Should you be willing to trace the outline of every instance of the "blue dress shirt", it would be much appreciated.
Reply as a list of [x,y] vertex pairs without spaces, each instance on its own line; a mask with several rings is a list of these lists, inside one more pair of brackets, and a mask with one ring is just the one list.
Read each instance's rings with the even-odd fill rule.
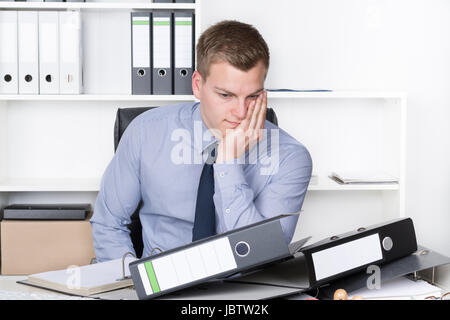
[[[125,130],[114,156],[103,175],[91,222],[96,256],[99,262],[119,258],[128,251],[134,252],[129,229],[130,218],[142,199],[143,205],[140,211],[144,248],[143,257],[149,256],[153,248],[159,248],[165,251],[191,242],[199,180],[206,157],[202,152],[212,143],[217,142],[203,122],[200,113],[200,103],[182,103],[149,110],[136,117]],[[311,176],[312,162],[309,152],[302,144],[267,120],[264,125],[268,132],[256,147],[239,159],[213,165],[215,185],[214,202],[216,210],[216,232],[221,233],[282,214],[300,212]],[[288,243],[292,239],[298,219],[297,215],[280,220]]]

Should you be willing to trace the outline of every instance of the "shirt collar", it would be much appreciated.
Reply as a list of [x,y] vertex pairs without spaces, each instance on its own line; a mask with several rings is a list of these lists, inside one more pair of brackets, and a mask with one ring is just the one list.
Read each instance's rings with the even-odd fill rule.
[[219,142],[213,134],[209,130],[203,120],[201,115],[200,108],[200,102],[197,102],[193,107],[192,120],[193,124],[194,144],[194,148],[199,154],[203,154],[204,151],[213,144]]

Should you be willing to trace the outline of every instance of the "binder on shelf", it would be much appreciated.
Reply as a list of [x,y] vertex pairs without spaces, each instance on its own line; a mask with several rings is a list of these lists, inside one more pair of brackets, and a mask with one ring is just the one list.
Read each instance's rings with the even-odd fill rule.
[[173,82],[172,55],[172,22],[173,20],[171,11],[153,11],[152,36],[152,61],[153,59],[152,68],[152,93],[158,95],[169,95],[173,93],[172,80]]
[[153,0],[154,3],[171,3],[175,1],[172,0]]
[[38,11],[18,11],[18,59],[19,81],[19,94],[39,94],[39,80],[38,41]]
[[59,68],[59,15],[57,11],[39,11],[39,74],[40,94],[59,94],[60,77]]
[[337,236],[334,236],[305,247],[300,250],[305,256],[309,276],[310,286],[316,286],[329,283],[333,281],[364,269],[373,264],[378,265],[398,259],[409,255],[417,250],[417,245],[413,221],[409,218],[400,218],[383,223],[370,226],[366,228],[360,228],[354,231]]
[[174,0],[175,3],[195,3],[195,0]]
[[192,95],[192,76],[194,68],[194,11],[175,11],[174,14],[174,94]]
[[210,279],[223,277],[257,268],[270,263],[292,257],[291,253],[281,226],[280,220],[291,215],[282,215],[204,239],[149,257],[132,262],[129,266],[134,285],[139,299],[149,299],[177,290],[192,286]]
[[60,36],[59,40],[60,50],[60,94],[78,94],[82,93],[82,61],[81,38],[81,19],[79,11],[61,11],[59,14],[59,32]]
[[152,12],[131,12],[131,19],[132,63],[132,94],[140,94],[147,95],[151,94],[152,86],[151,51],[150,43],[151,45],[151,22]]
[[18,34],[17,26],[18,20],[17,21],[18,11],[0,11],[0,94],[18,94],[18,52],[17,48]]

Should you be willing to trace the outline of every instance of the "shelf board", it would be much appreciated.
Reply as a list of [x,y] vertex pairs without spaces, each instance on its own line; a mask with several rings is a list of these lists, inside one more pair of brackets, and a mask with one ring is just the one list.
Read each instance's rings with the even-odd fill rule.
[[153,3],[149,1],[148,3],[142,2],[141,3],[137,2],[115,3],[107,2],[88,3],[82,2],[60,2],[62,3],[54,2],[0,2],[0,9],[43,9],[47,10],[49,9],[72,10],[91,10],[122,9],[120,10],[127,9],[145,10],[152,9],[190,9],[194,10],[196,7],[196,3]]
[[340,184],[326,176],[313,176],[308,187],[308,191],[390,191],[388,190],[394,191],[399,190],[399,184],[395,183],[389,184],[385,183],[375,184]]
[[101,178],[90,178],[82,179],[66,178],[42,179],[34,178],[30,179],[20,178],[15,178],[11,179],[0,180],[0,192],[33,192],[37,191],[46,192],[98,192],[100,186]]
[[[8,94],[0,95],[0,101],[194,101],[197,99],[192,95],[131,95],[125,94],[121,95],[103,94],[58,95],[24,95],[18,94],[12,95]],[[355,91],[336,91],[334,92],[268,92],[268,98],[273,99],[325,99],[384,99],[405,99],[407,94],[400,92],[377,92]]]
[[[48,192],[98,192],[100,186],[101,178],[72,179],[74,178],[62,179],[19,179],[9,179],[0,181],[0,192],[33,192],[37,191]],[[399,190],[399,184],[390,184],[342,185],[337,183],[326,177],[321,177],[317,179],[313,178],[308,188],[308,191],[390,191],[388,190],[394,191]]]
[[268,95],[269,98],[293,99],[298,98],[311,98],[350,99],[402,99],[406,98],[406,94],[403,92],[393,92],[371,91],[332,91],[328,92],[269,92]]
[[107,95],[109,94],[101,95],[81,94],[79,95],[0,95],[0,101],[196,101],[195,97],[192,95]]

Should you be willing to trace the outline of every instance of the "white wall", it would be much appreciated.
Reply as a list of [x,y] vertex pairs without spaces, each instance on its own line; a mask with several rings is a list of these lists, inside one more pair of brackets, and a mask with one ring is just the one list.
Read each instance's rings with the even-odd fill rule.
[[[203,0],[202,30],[223,19],[232,19],[252,24],[258,28],[268,43],[271,50],[271,65],[266,84],[268,88],[328,88],[338,90],[377,90],[406,91],[408,95],[406,191],[406,214],[413,218],[419,243],[450,256],[450,129],[449,123],[450,115],[450,1],[444,0],[275,0]],[[438,274],[439,282],[450,288],[450,268],[441,268]]]

